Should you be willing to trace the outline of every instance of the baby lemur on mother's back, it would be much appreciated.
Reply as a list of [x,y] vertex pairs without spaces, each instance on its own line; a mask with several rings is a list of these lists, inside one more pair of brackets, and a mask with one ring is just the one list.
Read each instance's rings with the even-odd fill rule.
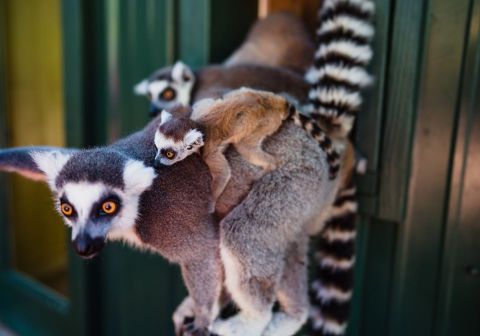
[[171,165],[183,159],[205,144],[203,148],[203,157],[213,175],[212,188],[214,202],[222,193],[231,178],[230,166],[224,155],[225,150],[232,144],[243,158],[267,172],[277,168],[277,159],[262,149],[262,144],[265,138],[278,130],[284,120],[290,119],[303,128],[320,143],[321,147],[327,151],[331,170],[331,178],[334,178],[338,169],[338,154],[327,147],[328,140],[314,121],[300,114],[286,98],[269,92],[242,88],[228,93],[219,99],[204,99],[195,104],[189,119],[186,107],[176,107],[167,111],[171,115],[185,114],[181,117],[163,118],[155,134],[155,144],[158,150],[155,162],[166,165]]

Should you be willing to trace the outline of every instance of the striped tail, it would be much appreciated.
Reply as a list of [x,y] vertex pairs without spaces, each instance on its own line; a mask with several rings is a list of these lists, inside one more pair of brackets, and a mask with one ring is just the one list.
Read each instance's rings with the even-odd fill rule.
[[324,228],[313,240],[315,253],[312,267],[315,273],[310,292],[310,300],[311,304],[310,317],[308,324],[308,336],[323,336],[344,335],[346,331],[350,309],[350,303],[352,298],[354,265],[355,259],[354,245],[356,233],[355,226],[357,207],[357,202],[355,196],[355,187],[352,180],[349,185],[339,191],[336,199],[331,208],[330,217],[326,222]]
[[299,112],[294,105],[287,101],[288,110],[288,114],[287,119],[293,121],[297,125],[301,127],[311,136],[317,141],[322,149],[327,155],[327,159],[329,166],[329,177],[332,181],[336,178],[340,169],[340,156],[332,144],[332,141],[321,128],[316,120],[309,116],[304,115]]
[[347,137],[353,126],[356,115],[362,102],[360,91],[371,83],[372,79],[366,68],[372,57],[370,42],[374,34],[374,29],[370,21],[374,11],[374,3],[369,0],[325,0],[319,14],[320,18],[319,27],[317,31],[317,47],[314,64],[306,74],[306,79],[311,85],[308,104],[303,107],[304,111],[320,122],[328,133],[337,137]]

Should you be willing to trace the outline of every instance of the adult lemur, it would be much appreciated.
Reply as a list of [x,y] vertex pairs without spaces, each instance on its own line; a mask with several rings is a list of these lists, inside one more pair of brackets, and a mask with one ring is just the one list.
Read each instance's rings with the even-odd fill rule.
[[308,85],[303,78],[303,73],[312,62],[314,50],[310,37],[302,23],[292,15],[285,13],[277,13],[257,22],[251,30],[244,44],[222,65],[211,65],[193,71],[181,61],[176,62],[173,66],[159,69],[135,86],[134,91],[139,95],[147,96],[151,103],[150,115],[155,116],[164,109],[171,107],[177,103],[187,105],[204,98],[219,98],[223,93],[242,87],[246,87],[278,93],[288,93],[297,100],[303,102],[307,100]]
[[[308,305],[306,271],[306,251],[309,231],[313,232],[334,199],[341,180],[330,180],[326,154],[304,131],[290,123],[285,123],[278,132],[265,142],[265,149],[280,161],[278,169],[258,179],[259,169],[249,164],[231,149],[227,154],[232,170],[232,179],[219,200],[217,208],[225,215],[221,223],[221,252],[226,272],[226,285],[241,310],[240,314],[228,320],[215,323],[212,329],[221,335],[293,335],[305,321]],[[174,166],[160,169],[155,177],[150,167],[155,153],[151,123],[146,129],[111,146],[92,150],[64,152],[47,148],[10,149],[0,152],[0,170],[17,171],[29,177],[48,178],[51,188],[67,197],[59,200],[68,207],[60,207],[68,223],[77,225],[71,234],[84,235],[75,245],[82,254],[92,255],[100,249],[103,241],[92,237],[106,237],[126,240],[163,251],[171,259],[196,260],[203,252],[213,254],[218,250],[210,243],[216,239],[210,220],[201,208],[205,206],[209,188],[208,171],[198,156],[193,155]],[[357,68],[364,65],[366,59],[357,59],[356,48],[337,48],[333,37],[332,47],[323,53],[317,53],[323,72],[319,71],[319,80],[329,75],[350,85],[349,90],[357,90],[365,84],[358,81],[358,77],[335,77],[335,73],[356,73]],[[206,263],[212,268],[208,273],[195,262],[181,268],[188,274],[197,274],[195,281],[188,281],[197,301],[204,302],[203,306],[196,304],[195,323],[199,327],[207,321],[215,311],[212,299],[204,298],[218,291],[214,278],[218,275],[216,262]],[[337,37],[351,41],[356,37],[370,39],[365,30],[355,31],[348,27],[348,20],[335,20],[343,15],[363,20],[373,11],[370,1],[325,1],[334,24],[323,32],[337,31]],[[322,265],[340,271],[351,268],[351,260],[338,260],[324,255]],[[344,107],[345,100],[326,99],[320,94],[319,103],[329,107]],[[190,254],[183,246],[194,243],[202,245],[197,239],[204,239],[200,252]],[[331,117],[334,125],[340,119],[340,113],[328,113],[323,120]],[[272,305],[276,298],[280,304],[280,310],[272,314]],[[339,136],[332,145],[340,147],[347,140]],[[197,228],[211,234],[203,236],[195,232]],[[325,332],[339,332],[332,327]],[[356,101],[351,101],[351,106],[358,107]],[[209,283],[210,293],[203,288]]]

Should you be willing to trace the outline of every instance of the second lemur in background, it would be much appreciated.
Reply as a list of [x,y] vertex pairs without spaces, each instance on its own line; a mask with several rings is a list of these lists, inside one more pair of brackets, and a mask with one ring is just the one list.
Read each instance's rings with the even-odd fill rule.
[[224,64],[204,66],[195,71],[181,61],[176,62],[173,66],[164,67],[153,72],[150,76],[143,80],[134,87],[134,91],[137,95],[146,96],[151,103],[150,114],[153,118],[164,109],[172,107],[176,104],[190,105],[203,98],[219,98],[226,92],[245,87],[277,93],[287,92],[296,100],[303,103],[307,102],[308,83],[304,80],[303,75],[306,69],[311,65],[314,51],[313,43],[301,20],[289,13],[275,13],[257,22],[250,31],[244,43]]

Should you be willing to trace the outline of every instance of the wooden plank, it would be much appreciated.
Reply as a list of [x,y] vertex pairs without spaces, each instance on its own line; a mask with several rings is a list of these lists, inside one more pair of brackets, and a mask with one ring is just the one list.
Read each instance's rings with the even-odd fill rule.
[[407,193],[407,183],[409,175],[410,160],[413,131],[413,119],[416,113],[417,99],[417,93],[419,89],[419,75],[421,71],[421,64],[420,60],[423,40],[424,2],[415,0],[404,0],[395,3],[391,43],[391,53],[387,73],[388,82],[386,90],[385,117],[381,147],[381,159],[382,165],[379,178],[381,182],[378,195],[378,214],[382,219],[400,222],[404,216]]
[[16,272],[13,271],[9,272],[3,272],[0,276],[0,313],[2,321],[19,334],[24,335],[65,335],[67,328],[67,320],[61,317],[67,315],[68,309],[68,301],[54,292],[25,276],[23,276]]
[[[431,335],[433,331],[435,306],[439,275],[439,263],[442,253],[442,237],[444,218],[444,207],[448,198],[448,184],[451,155],[457,107],[457,96],[461,72],[463,51],[468,19],[469,1],[434,0],[429,2],[425,14],[425,43],[423,47],[423,69],[419,74],[418,105],[414,106],[400,102],[400,98],[405,101],[410,101],[408,93],[400,89],[395,95],[405,94],[394,99],[405,109],[415,108],[416,116],[413,141],[412,162],[408,191],[408,202],[405,222],[400,225],[396,253],[391,319],[389,331],[390,335]],[[398,147],[399,141],[405,143],[409,137],[400,128],[390,136],[393,153],[406,154]],[[387,161],[386,168],[401,170],[402,166],[392,165]],[[401,12],[404,5],[413,5],[408,1],[397,3]],[[410,65],[407,58],[403,65],[407,73]],[[405,119],[398,117],[398,122],[405,123]],[[401,138],[392,143],[394,135]],[[395,110],[397,114],[403,111]],[[393,155],[390,159],[395,162]]]
[[[5,1],[0,1],[0,147],[3,148],[7,146],[8,140],[7,115],[6,111],[7,107],[6,94],[6,78],[7,74],[6,61],[6,37],[5,30],[6,26],[5,5]],[[11,265],[11,232],[8,224],[9,212],[7,205],[8,193],[7,194],[8,186],[8,180],[6,174],[0,174],[0,271],[8,269]]]
[[352,324],[349,328],[349,335],[388,335],[389,311],[393,272],[393,262],[395,254],[395,244],[397,237],[397,225],[394,223],[381,221],[373,219],[365,219],[358,223],[359,231],[359,235],[357,239],[358,248],[357,271],[355,279],[354,297],[352,313],[354,318]]
[[228,1],[220,0],[211,0],[210,29],[210,63],[221,63],[238,47],[245,38],[248,31],[252,24],[257,19],[257,0]]
[[211,13],[210,8],[210,0],[180,0],[178,11],[178,58],[182,60],[187,64],[193,67],[197,67],[208,64],[211,55],[210,44],[210,32],[211,22],[210,17]]
[[480,14],[480,1],[474,0],[471,8],[470,29],[467,39],[465,55],[464,77],[460,99],[460,112],[456,138],[450,187],[450,198],[448,204],[448,211],[447,224],[444,237],[444,250],[442,264],[442,272],[435,329],[435,334],[445,336],[454,334],[469,335],[477,335],[480,328],[478,306],[480,299],[480,276],[474,272],[480,270],[480,261],[478,251],[480,233],[478,223],[480,219],[480,213],[478,205],[478,190],[480,190],[480,181],[478,177],[478,168],[480,164],[480,102],[479,98],[480,88],[480,28],[479,24]]
[[[375,36],[372,47],[374,52],[370,70],[374,78],[374,85],[364,91],[365,100],[356,122],[355,141],[356,146],[359,152],[366,157],[368,161],[367,174],[362,176],[358,176],[358,188],[360,197],[367,196],[377,195],[378,185],[378,175],[380,155],[382,128],[382,120],[385,107],[385,98],[389,83],[387,73],[388,60],[390,56],[391,16],[392,6],[390,1],[380,0],[375,0],[376,14],[374,19],[375,29]],[[366,213],[374,214],[377,209],[373,208]]]

